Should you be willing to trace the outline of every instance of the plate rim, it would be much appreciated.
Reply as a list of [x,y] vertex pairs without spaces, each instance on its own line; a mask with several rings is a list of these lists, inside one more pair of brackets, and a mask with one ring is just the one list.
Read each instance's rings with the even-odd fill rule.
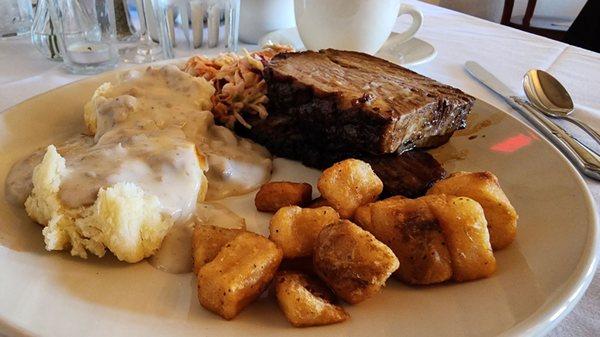
[[[568,166],[571,174],[575,176],[579,186],[583,188],[586,205],[590,212],[588,216],[588,236],[574,271],[558,292],[539,307],[530,316],[499,334],[504,337],[529,335],[534,336],[543,336],[553,329],[573,310],[585,293],[595,275],[595,271],[598,267],[600,251],[600,229],[598,207],[584,178],[566,156],[561,152],[536,129],[508,112],[493,104],[474,95],[478,103],[490,106],[522,125],[539,136]],[[76,86],[83,82],[93,81],[100,77],[111,78],[124,71],[140,69],[168,64],[174,64],[190,57],[165,60],[152,63],[124,68],[120,68],[76,80],[35,95],[1,111],[0,114],[4,114],[40,97],[62,89],[68,86]],[[36,336],[25,327],[18,326],[8,321],[0,315],[0,333],[4,333],[10,336]]]

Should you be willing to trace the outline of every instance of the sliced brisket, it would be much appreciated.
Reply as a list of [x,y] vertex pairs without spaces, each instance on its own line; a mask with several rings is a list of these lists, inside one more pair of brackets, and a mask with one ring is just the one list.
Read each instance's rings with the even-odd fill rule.
[[421,143],[427,143],[430,137],[447,135],[465,126],[467,115],[474,101],[472,97],[459,90],[440,83],[382,59],[360,53],[327,49],[319,52],[310,51],[278,54],[267,64],[264,74],[268,87],[268,112],[271,117],[284,115],[288,124],[295,125],[297,129],[310,131],[304,137],[319,141],[328,151],[357,151],[375,154],[401,152]]

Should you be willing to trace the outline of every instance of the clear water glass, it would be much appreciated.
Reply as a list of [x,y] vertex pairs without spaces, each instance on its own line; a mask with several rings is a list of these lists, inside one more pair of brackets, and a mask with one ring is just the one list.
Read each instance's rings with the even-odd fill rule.
[[166,58],[184,57],[196,53],[200,50],[206,53],[210,53],[210,49],[217,51],[231,51],[235,52],[238,50],[239,16],[240,0],[153,0],[159,31],[159,41]]
[[[152,32],[154,16],[152,0],[124,0],[129,17],[130,25],[134,20],[133,16],[137,16],[138,29],[137,32],[138,39],[120,50],[121,58],[126,62],[139,64],[152,62],[163,58],[163,53],[161,48],[157,42],[152,38]],[[135,12],[130,11],[131,6],[130,2],[135,2]]]
[[33,44],[40,53],[49,59],[56,61],[63,61],[58,42],[58,37],[52,21],[50,17],[49,7],[48,5],[50,0],[39,0],[36,7],[36,11],[31,32],[31,39]]
[[65,66],[70,72],[80,74],[95,74],[115,67],[119,60],[116,42],[116,28],[114,6],[114,0],[50,0],[50,8],[51,18],[58,35],[59,45]]
[[29,33],[33,22],[33,13],[31,0],[0,0],[0,38],[24,35]]

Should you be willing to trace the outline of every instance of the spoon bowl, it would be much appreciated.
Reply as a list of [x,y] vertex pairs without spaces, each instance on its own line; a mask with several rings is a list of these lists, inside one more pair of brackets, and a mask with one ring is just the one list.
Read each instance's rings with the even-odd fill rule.
[[552,114],[561,115],[569,115],[574,109],[574,105],[570,95],[561,83],[550,74],[542,70],[532,69],[525,74],[523,81],[524,90],[531,103],[539,109]]
[[562,84],[550,74],[542,70],[536,69],[532,69],[527,72],[523,79],[523,86],[527,97],[533,106],[546,115],[550,117],[564,119],[578,126],[591,136],[600,145],[600,134],[585,123],[569,115],[574,111],[574,106],[572,98]]

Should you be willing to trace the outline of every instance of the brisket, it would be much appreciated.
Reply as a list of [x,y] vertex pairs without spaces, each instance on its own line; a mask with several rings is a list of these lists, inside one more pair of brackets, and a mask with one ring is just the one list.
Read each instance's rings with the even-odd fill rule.
[[382,59],[360,53],[327,49],[318,52],[310,51],[278,54],[267,64],[264,73],[268,88],[268,110],[270,118],[277,118],[277,123],[267,120],[255,122],[287,127],[292,125],[300,132],[305,132],[304,139],[309,138],[321,144],[321,148],[331,151],[346,151],[379,154],[405,151],[423,143],[430,143],[429,138],[443,136],[465,127],[467,116],[474,101],[472,97],[455,88],[440,83]]
[[374,170],[384,183],[384,194],[414,197],[424,194],[433,182],[444,177],[445,171],[435,159],[425,152],[416,151],[406,152],[412,149],[435,147],[448,141],[453,132],[466,127],[466,119],[475,99],[456,88],[445,85],[387,61],[361,53],[326,49],[318,52],[312,51],[284,53],[278,54],[266,64],[263,74],[267,84],[268,114],[267,118],[250,117],[246,119],[253,127],[248,129],[238,125],[235,131],[264,145],[275,155],[301,161],[308,166],[323,169],[338,161],[349,158],[358,158],[370,163]]

